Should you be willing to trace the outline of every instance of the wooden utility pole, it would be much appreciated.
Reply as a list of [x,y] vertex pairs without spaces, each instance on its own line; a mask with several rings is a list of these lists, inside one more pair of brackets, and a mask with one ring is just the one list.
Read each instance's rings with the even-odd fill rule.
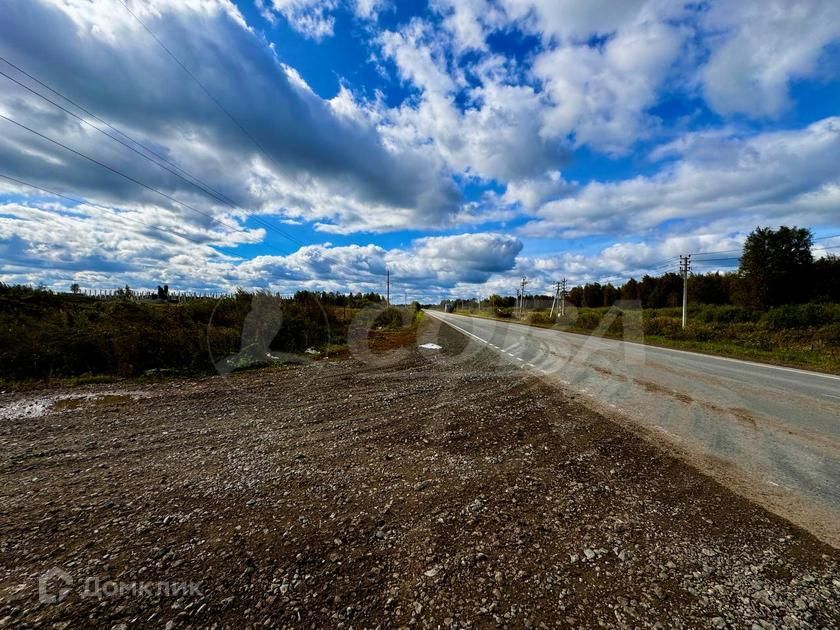
[[555,290],[550,311],[549,318],[552,319],[553,317],[555,307],[558,305],[560,294],[560,290],[561,282],[555,282],[554,285]]
[[561,317],[565,317],[565,299],[567,295],[567,281],[565,277],[561,280],[560,287],[560,313]]
[[687,322],[688,285],[688,276],[691,269],[690,258],[691,260],[691,254],[684,256],[680,255],[680,271],[683,278],[683,294],[682,317],[682,328],[685,329]]
[[386,270],[386,305],[390,305],[390,270]]

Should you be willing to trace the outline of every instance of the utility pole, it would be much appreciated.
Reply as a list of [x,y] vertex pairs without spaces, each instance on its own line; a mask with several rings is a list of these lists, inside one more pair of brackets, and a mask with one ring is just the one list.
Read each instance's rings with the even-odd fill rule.
[[390,305],[390,270],[386,270],[386,305]]
[[552,320],[555,307],[558,303],[560,295],[560,290],[561,282],[555,282],[554,285],[555,290],[553,298],[552,305],[550,311],[550,318]]
[[521,300],[521,293],[518,287],[516,290],[516,302],[515,311],[518,318],[519,313],[519,309]]
[[525,288],[528,283],[527,279],[524,276],[520,282],[521,286],[521,300],[519,312],[519,316],[521,317],[524,315],[525,303]]
[[561,317],[565,317],[565,300],[567,293],[567,281],[564,276],[560,284],[560,313]]
[[684,281],[683,292],[682,323],[682,328],[685,329],[687,322],[688,285],[688,276],[691,269],[691,254],[684,256],[680,255],[680,271]]

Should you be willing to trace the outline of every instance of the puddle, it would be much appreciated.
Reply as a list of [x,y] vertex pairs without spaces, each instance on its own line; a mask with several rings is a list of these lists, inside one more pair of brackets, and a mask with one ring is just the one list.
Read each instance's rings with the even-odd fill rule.
[[140,398],[149,397],[147,392],[119,392],[104,394],[72,394],[45,396],[31,396],[24,399],[10,402],[0,406],[0,420],[12,420],[41,417],[49,413],[60,413],[83,408],[88,408],[111,405],[126,404]]
[[432,343],[427,343],[419,345],[420,348],[434,350],[438,350],[442,349],[442,346]]

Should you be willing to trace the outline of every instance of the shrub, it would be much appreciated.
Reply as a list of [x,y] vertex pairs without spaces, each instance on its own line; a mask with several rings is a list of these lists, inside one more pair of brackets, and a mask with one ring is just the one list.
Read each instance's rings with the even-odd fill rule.
[[386,328],[395,330],[404,327],[404,315],[403,310],[395,307],[388,307],[377,316],[374,322],[374,327]]
[[[58,294],[21,287],[0,286],[0,378],[23,379],[77,376],[87,374],[138,375],[150,371],[213,372],[214,362],[239,352],[247,319],[256,296],[242,292],[228,300],[201,299],[177,304],[97,300],[86,296]],[[268,305],[277,309],[276,320],[283,323],[269,345],[270,350],[301,352],[309,347],[342,342],[346,339],[346,323],[339,325],[328,299],[312,294],[302,294],[291,300],[262,296],[277,303]],[[359,304],[359,297],[351,304]]]
[[832,323],[840,323],[840,304],[830,304],[808,303],[810,304],[788,305],[781,306],[770,309],[761,317],[761,321],[770,329],[777,330],[792,328],[801,328],[815,326],[820,326]]
[[552,322],[547,313],[542,312],[537,312],[529,313],[528,320],[530,324],[541,325],[550,325]]

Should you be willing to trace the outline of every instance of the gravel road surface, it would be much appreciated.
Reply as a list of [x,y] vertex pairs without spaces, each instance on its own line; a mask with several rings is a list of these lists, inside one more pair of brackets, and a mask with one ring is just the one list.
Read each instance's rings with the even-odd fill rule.
[[[827,628],[840,626],[840,553],[803,530],[739,496],[598,413],[574,390],[555,386],[512,364],[500,364],[493,350],[472,347],[460,333],[429,320],[416,341],[392,355],[371,354],[363,361],[344,359],[209,378],[111,384],[0,395],[0,627],[164,627],[338,627],[667,627]],[[441,350],[417,348],[425,342],[438,343]]]
[[590,398],[605,411],[615,410],[689,456],[695,464],[749,497],[805,527],[836,546],[840,544],[840,377],[836,376],[667,349],[504,322],[429,311],[431,315],[458,327],[475,343],[495,351],[500,358],[559,380],[560,384]]

